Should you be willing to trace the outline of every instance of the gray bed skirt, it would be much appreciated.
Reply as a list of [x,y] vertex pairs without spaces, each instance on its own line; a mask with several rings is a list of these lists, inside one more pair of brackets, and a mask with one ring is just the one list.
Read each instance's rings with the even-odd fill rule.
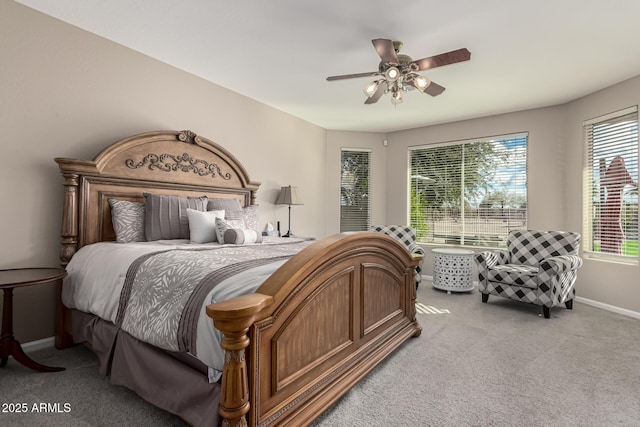
[[208,383],[207,367],[197,359],[186,353],[175,353],[162,350],[140,341],[119,329],[112,323],[83,312],[72,310],[72,334],[75,343],[87,342],[99,359],[101,374],[109,376],[111,383],[127,387],[152,404],[178,416],[195,427],[219,425],[219,416],[217,412],[220,398],[220,383]]

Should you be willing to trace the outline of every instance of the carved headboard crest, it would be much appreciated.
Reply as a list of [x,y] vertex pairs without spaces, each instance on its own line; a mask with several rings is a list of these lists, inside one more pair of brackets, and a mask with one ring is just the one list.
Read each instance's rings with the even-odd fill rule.
[[[165,153],[161,154],[149,153],[139,161],[130,158],[125,160],[125,164],[128,168],[137,169],[146,165],[151,170],[156,169],[165,172],[172,172],[181,171],[186,173],[191,172],[201,176],[206,176],[210,175],[214,180],[217,176],[228,181],[232,176],[230,172],[223,173],[219,165],[215,163],[211,163],[205,160],[195,158],[185,152],[181,155],[177,155]],[[197,144],[199,138],[195,133],[189,130],[184,130],[176,136],[178,141],[190,144]]]

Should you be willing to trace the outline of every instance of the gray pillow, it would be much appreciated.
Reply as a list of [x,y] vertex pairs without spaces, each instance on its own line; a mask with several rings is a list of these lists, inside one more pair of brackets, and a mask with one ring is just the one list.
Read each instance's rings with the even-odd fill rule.
[[206,210],[208,198],[206,196],[196,197],[182,197],[167,195],[158,195],[147,193],[143,193],[145,200],[145,236],[148,241],[170,239],[190,239],[190,233],[188,217],[186,210],[188,208],[195,210],[202,211]]
[[208,200],[207,211],[219,210],[223,210],[226,212],[241,211],[242,207],[239,200],[234,198],[213,198]]
[[108,202],[111,208],[112,221],[117,243],[141,242],[145,240],[145,203],[134,202],[109,198]]

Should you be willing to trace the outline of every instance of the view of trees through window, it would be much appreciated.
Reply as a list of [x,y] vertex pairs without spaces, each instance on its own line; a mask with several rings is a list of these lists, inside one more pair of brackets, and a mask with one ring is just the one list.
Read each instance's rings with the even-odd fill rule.
[[410,169],[410,224],[417,229],[419,241],[427,243],[439,243],[496,247],[504,247],[509,230],[527,229],[527,134],[519,134],[488,139],[424,146],[410,149],[409,157]]
[[585,196],[585,225],[583,234],[584,248],[595,255],[613,256],[637,260],[638,256],[638,122],[637,107],[590,120],[584,124],[587,149],[587,157],[586,180],[584,184]]
[[365,231],[369,229],[370,223],[370,164],[371,152],[368,150],[342,149],[341,154],[341,184],[340,207],[340,232],[353,231]]

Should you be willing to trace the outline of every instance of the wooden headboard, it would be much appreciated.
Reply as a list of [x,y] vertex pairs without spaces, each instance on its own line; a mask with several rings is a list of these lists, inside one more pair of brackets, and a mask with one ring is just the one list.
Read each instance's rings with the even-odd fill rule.
[[184,196],[199,196],[206,195],[212,198],[237,198],[243,206],[255,203],[256,192],[260,183],[251,180],[242,164],[229,152],[217,144],[188,130],[182,131],[156,131],[139,134],[118,141],[106,148],[91,161],[63,158],[55,158],[64,179],[64,197],[60,256],[61,264],[65,266],[77,250],[86,245],[97,242],[115,240],[108,197],[134,201],[143,201],[143,192]]

